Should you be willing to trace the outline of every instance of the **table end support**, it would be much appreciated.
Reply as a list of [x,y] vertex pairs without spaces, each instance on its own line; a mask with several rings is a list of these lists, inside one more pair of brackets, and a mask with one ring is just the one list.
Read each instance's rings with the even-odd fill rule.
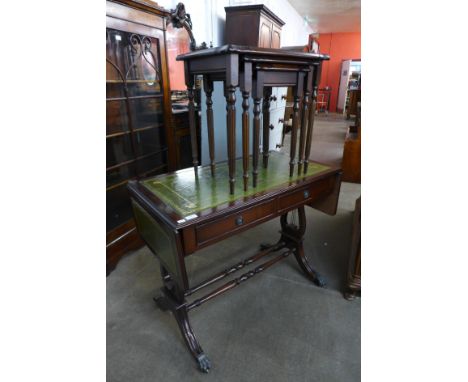
[[305,255],[303,247],[303,238],[306,228],[306,219],[304,206],[302,206],[297,209],[299,218],[299,226],[287,222],[287,217],[288,213],[282,215],[280,219],[282,236],[280,240],[285,242],[287,246],[294,249],[294,255],[300,267],[305,274],[313,283],[319,287],[325,287],[326,285],[325,279],[316,271],[312,268]]
[[164,311],[170,310],[172,313],[178,325],[185,343],[197,364],[200,371],[208,373],[211,368],[211,362],[204,352],[195,335],[189,321],[188,315],[187,302],[184,297],[184,293],[171,277],[165,269],[161,266],[162,272],[162,276],[164,287],[161,289],[162,295],[154,300],[160,309]]

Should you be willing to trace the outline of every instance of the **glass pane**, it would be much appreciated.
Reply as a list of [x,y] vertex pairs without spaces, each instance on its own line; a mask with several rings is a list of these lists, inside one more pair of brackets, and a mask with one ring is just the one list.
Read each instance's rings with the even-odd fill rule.
[[166,150],[161,152],[154,155],[148,156],[147,158],[141,159],[137,161],[138,169],[142,177],[147,177],[152,172],[156,169],[163,167],[163,172],[167,171],[167,154]]
[[[107,168],[116,167],[106,171],[107,203],[107,232],[124,223],[132,217],[129,195],[126,186],[128,179],[135,179],[137,175],[148,176],[167,172],[167,152],[164,125],[160,62],[159,40],[153,37],[111,29],[106,29],[106,47],[107,137]],[[135,153],[132,148],[132,136],[130,132],[131,126],[134,132],[133,139],[135,146]],[[129,111],[125,98],[129,97]],[[146,156],[136,161],[136,157]]]
[[[119,83],[107,82],[106,85],[106,96],[108,99],[117,98],[124,98],[125,96],[123,83]],[[109,66],[109,64],[106,65]]]
[[162,100],[158,98],[147,98],[145,99],[134,99],[130,100],[131,110],[134,122],[133,126],[135,130],[143,128],[147,128],[155,126],[161,126],[163,123],[163,111]]
[[107,161],[106,163],[106,167],[110,167],[120,163],[128,161],[134,159],[130,138],[130,134],[126,134],[121,136],[111,137],[106,139],[107,146],[106,149],[106,157]]
[[136,176],[135,163],[129,163],[131,164],[121,166],[106,172],[106,187],[110,187],[132,178]]
[[123,81],[124,83],[126,69],[125,68],[124,58],[125,48],[123,39],[124,37],[124,32],[116,31],[117,30],[107,29],[106,32],[106,87],[108,98],[119,97],[124,97],[123,86]]
[[106,106],[107,132],[106,130],[107,135],[116,133],[121,132],[129,131],[127,114],[127,110],[125,101],[106,101]]
[[123,185],[115,188],[111,190],[107,191],[106,198],[106,212],[107,216],[106,223],[106,230],[109,231],[126,222],[132,217],[132,213],[129,195],[126,186],[128,185],[124,184]]
[[106,31],[106,80],[115,82],[119,81],[123,82],[125,75],[126,68],[125,65],[125,44],[126,33],[121,31],[114,30],[107,28]]
[[135,135],[137,157],[143,156],[145,155],[163,150],[166,146],[165,147],[165,142],[164,127],[158,127],[136,132]]
[[107,97],[109,98],[125,96],[123,83],[127,83],[128,93],[129,96],[153,95],[161,92],[160,73],[159,46],[159,42],[157,38],[115,30],[107,28],[106,57],[106,65]]

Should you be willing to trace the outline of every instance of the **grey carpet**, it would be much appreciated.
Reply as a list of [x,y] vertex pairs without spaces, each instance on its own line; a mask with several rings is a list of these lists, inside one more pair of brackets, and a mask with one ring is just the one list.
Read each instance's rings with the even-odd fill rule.
[[[313,136],[311,148],[311,159],[319,162],[340,165],[342,161],[344,144],[347,131],[349,125],[353,125],[354,121],[345,119],[342,114],[331,113],[327,115],[322,114],[316,115],[314,125]],[[286,153],[290,153],[290,134],[288,133],[285,138],[283,147],[281,151]],[[297,143],[297,150],[299,146]]]
[[[107,380],[112,382],[175,381],[281,381],[354,382],[360,380],[360,298],[350,303],[342,297],[350,245],[352,213],[356,199],[360,194],[360,185],[342,183],[338,213],[332,217],[307,207],[307,230],[304,244],[306,254],[314,268],[324,276],[328,285],[326,289],[318,288],[306,279],[292,256],[236,288],[190,312],[191,325],[205,352],[212,361],[212,369],[208,375],[199,372],[184,343],[175,321],[170,313],[159,311],[151,299],[158,294],[161,286],[158,262],[146,247],[125,257],[107,279]],[[222,270],[255,252],[259,242],[274,242],[278,237],[279,219],[275,219],[199,252],[186,259],[191,283],[197,283],[218,270]],[[321,134],[322,129],[332,129],[338,140],[333,143],[336,153],[346,125],[343,120],[340,128],[318,122],[313,135]]]

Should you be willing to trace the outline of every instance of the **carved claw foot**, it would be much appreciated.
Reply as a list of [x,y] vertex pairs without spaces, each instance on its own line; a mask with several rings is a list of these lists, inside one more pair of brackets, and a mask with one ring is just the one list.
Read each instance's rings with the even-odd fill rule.
[[169,310],[170,309],[169,305],[167,301],[164,296],[160,296],[158,297],[154,297],[153,299],[160,310],[164,312]]
[[197,357],[197,361],[200,371],[205,372],[203,373],[208,373],[211,368],[211,362],[207,356],[203,353]]
[[349,301],[351,301],[355,300],[358,296],[358,292],[352,289],[348,289],[344,294],[344,298]]
[[321,275],[316,272],[315,273],[315,279],[312,281],[319,287],[324,288],[326,286],[326,282],[324,278]]

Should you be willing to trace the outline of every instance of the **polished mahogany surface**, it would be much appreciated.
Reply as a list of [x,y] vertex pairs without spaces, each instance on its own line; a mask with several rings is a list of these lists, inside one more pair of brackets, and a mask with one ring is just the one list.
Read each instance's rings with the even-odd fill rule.
[[[288,171],[289,161],[289,156],[278,152],[272,152],[269,167],[259,169],[259,179],[257,187],[243,191],[241,181],[238,182],[236,193],[232,195],[226,185],[228,177],[228,166],[226,162],[218,163],[216,176],[211,176],[210,166],[199,166],[196,174],[191,168],[157,176],[140,181],[133,181],[128,184],[131,195],[147,206],[147,210],[165,220],[167,224],[175,228],[179,228],[226,213],[229,213],[235,209],[251,206],[280,194],[290,193],[293,189],[302,187],[315,182],[323,178],[333,178],[340,170],[334,167],[314,162],[309,162],[309,169],[306,175],[302,174],[289,177]],[[237,176],[241,179],[242,175],[240,172]]]
[[206,57],[234,53],[244,55],[273,57],[287,59],[314,60],[329,60],[329,56],[325,54],[302,52],[271,48],[264,48],[249,46],[245,46],[228,44],[223,46],[195,51],[177,56],[177,60],[186,60],[201,57]]

